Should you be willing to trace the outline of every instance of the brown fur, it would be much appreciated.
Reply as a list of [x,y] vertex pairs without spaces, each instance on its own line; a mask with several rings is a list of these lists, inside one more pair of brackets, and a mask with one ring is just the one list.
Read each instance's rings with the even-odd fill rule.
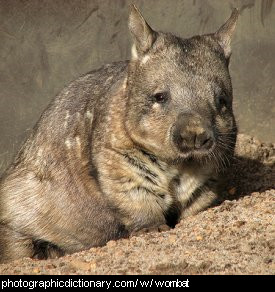
[[182,39],[172,35],[153,31],[134,6],[130,15],[129,26],[134,39],[133,55],[131,61],[110,64],[89,73],[74,81],[57,96],[42,115],[31,136],[22,147],[14,163],[5,174],[0,185],[0,262],[27,256],[41,258],[54,257],[105,244],[108,240],[121,238],[142,229],[167,224],[173,227],[180,219],[208,207],[216,198],[217,179],[232,157],[236,138],[236,128],[232,107],[232,90],[228,67],[230,51],[230,40],[238,16],[235,10],[229,21],[215,34]]

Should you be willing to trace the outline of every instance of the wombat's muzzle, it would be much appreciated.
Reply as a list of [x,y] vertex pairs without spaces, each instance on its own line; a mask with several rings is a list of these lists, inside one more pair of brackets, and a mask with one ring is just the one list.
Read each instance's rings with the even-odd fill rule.
[[211,149],[214,143],[214,135],[212,129],[208,126],[206,122],[203,122],[201,118],[194,114],[189,113],[185,113],[179,115],[178,119],[174,127],[173,136],[173,142],[180,152],[186,153],[191,152],[206,152]]

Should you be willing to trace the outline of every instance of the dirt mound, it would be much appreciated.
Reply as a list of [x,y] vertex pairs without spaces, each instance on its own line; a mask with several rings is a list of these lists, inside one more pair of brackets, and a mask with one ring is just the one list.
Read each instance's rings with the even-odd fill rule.
[[263,144],[253,138],[243,135],[239,135],[236,151],[236,157],[228,176],[226,177],[227,185],[221,196],[221,204],[182,221],[172,230],[159,233],[151,233],[132,238],[109,242],[106,246],[66,256],[60,259],[39,261],[26,258],[7,264],[0,265],[0,274],[275,274],[275,169],[274,144]]

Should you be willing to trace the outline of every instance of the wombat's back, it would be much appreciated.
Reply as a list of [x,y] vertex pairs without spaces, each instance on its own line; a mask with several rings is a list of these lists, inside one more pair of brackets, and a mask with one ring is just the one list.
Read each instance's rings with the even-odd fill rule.
[[[32,133],[22,147],[17,156],[14,164],[9,168],[12,169],[15,164],[18,168],[22,164],[33,164],[35,161],[40,162],[40,158],[49,159],[44,164],[55,166],[60,163],[59,159],[63,160],[66,157],[64,151],[70,149],[74,143],[78,143],[79,139],[88,141],[94,121],[105,114],[108,103],[108,93],[113,85],[121,79],[127,68],[128,61],[109,64],[104,66],[99,69],[89,72],[73,81],[60,92],[52,101],[43,113],[34,128]],[[45,156],[43,148],[52,152],[46,151],[52,157]],[[82,152],[86,150],[87,145],[81,145],[84,147]]]
[[[35,240],[50,242],[69,252],[104,244],[109,239],[120,237],[124,234],[123,228],[116,220],[106,204],[100,193],[97,182],[91,174],[92,169],[90,151],[92,140],[93,121],[104,114],[104,109],[108,102],[108,93],[112,85],[119,81],[127,66],[127,62],[121,62],[107,65],[98,70],[90,72],[71,83],[57,95],[42,115],[31,135],[21,148],[14,163],[10,167],[4,176],[0,185],[0,261],[23,256],[33,256]],[[14,246],[15,240],[19,240],[23,243],[18,247]],[[32,234],[31,239],[27,234]]]

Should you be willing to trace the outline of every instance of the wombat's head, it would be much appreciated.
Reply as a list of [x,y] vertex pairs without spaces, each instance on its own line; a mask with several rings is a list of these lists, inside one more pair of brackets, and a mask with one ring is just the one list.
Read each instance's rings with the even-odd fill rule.
[[154,31],[147,23],[137,9],[133,6],[129,20],[129,25],[134,41],[132,52],[132,58],[129,68],[127,88],[128,100],[127,105],[126,128],[132,139],[142,148],[166,160],[193,159],[200,161],[204,158],[220,161],[225,161],[227,156],[233,153],[237,131],[232,108],[232,89],[228,66],[231,52],[230,47],[231,37],[235,28],[238,15],[238,11],[234,10],[230,18],[216,33],[184,39],[168,34]]

